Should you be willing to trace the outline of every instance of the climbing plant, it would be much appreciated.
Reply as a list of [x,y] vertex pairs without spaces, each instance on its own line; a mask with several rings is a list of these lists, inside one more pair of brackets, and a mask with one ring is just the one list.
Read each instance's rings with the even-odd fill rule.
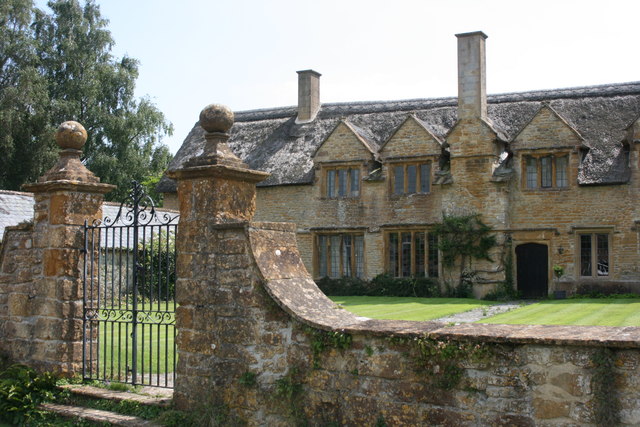
[[489,226],[482,222],[479,214],[457,216],[453,215],[444,215],[442,223],[435,225],[433,231],[438,237],[438,247],[442,255],[442,263],[445,268],[452,269],[459,262],[459,280],[457,288],[461,290],[469,290],[476,277],[476,273],[472,268],[472,261],[483,259],[491,261],[490,252],[497,244],[495,236]]
[[591,361],[594,366],[594,373],[592,379],[592,386],[594,398],[594,417],[597,426],[605,426],[618,425],[620,421],[620,403],[618,394],[616,389],[615,356],[614,352],[608,348],[602,348],[595,352],[591,357]]

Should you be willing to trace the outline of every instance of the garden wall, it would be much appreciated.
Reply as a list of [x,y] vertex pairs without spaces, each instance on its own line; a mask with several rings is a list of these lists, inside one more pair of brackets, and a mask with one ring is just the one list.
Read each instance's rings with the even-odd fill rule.
[[449,325],[433,322],[384,321],[360,318],[337,307],[319,291],[301,263],[296,248],[294,227],[286,224],[247,223],[217,226],[212,236],[221,252],[209,256],[217,266],[208,284],[192,278],[179,281],[178,344],[180,351],[175,400],[181,408],[214,407],[225,408],[231,415],[252,425],[296,425],[304,421],[312,425],[377,425],[445,425],[457,426],[518,425],[594,425],[606,419],[622,425],[640,424],[639,328],[535,326]]

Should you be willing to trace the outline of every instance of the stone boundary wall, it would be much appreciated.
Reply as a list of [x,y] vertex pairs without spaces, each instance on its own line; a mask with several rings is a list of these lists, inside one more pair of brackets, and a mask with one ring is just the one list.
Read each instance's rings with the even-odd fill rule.
[[0,348],[1,354],[14,360],[28,360],[30,351],[29,342],[32,338],[33,324],[31,314],[30,305],[35,296],[34,287],[34,278],[42,275],[42,250],[34,248],[34,232],[32,223],[23,223],[14,227],[7,227],[0,248],[0,337],[2,337],[2,344]]
[[640,328],[470,325],[451,326],[435,322],[386,321],[361,318],[341,309],[320,292],[300,260],[293,225],[269,223],[218,224],[209,236],[221,252],[209,254],[211,282],[192,281],[179,283],[178,344],[180,353],[175,398],[179,407],[193,409],[203,405],[227,409],[231,417],[255,425],[381,425],[385,425],[516,426],[594,425],[607,417],[621,425],[640,425]]

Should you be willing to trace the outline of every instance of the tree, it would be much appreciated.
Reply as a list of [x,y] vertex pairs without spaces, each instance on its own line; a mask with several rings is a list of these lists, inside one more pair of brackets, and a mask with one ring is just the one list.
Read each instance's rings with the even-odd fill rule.
[[37,44],[30,26],[34,17],[32,0],[8,0],[0,3],[0,152],[0,188],[19,189],[22,183],[33,181],[50,167],[57,157],[52,134],[54,129],[51,123],[48,92],[45,78],[38,69]]
[[475,273],[471,268],[472,259],[483,259],[491,261],[490,250],[496,246],[496,237],[491,232],[491,228],[482,222],[479,214],[463,215],[464,216],[444,215],[442,223],[435,225],[433,231],[438,237],[438,247],[442,254],[442,260],[443,266],[450,269],[459,261],[459,279],[458,290],[463,294],[470,290]]
[[[1,142],[16,154],[6,160],[5,172],[0,178],[0,187],[15,189],[28,180],[33,180],[51,165],[56,156],[51,140],[56,126],[65,120],[75,120],[83,124],[89,135],[82,159],[87,167],[105,182],[117,185],[118,189],[107,196],[112,200],[120,200],[126,195],[132,179],[141,182],[157,176],[165,170],[171,157],[168,147],[160,143],[162,136],[172,134],[172,126],[148,98],[137,99],[134,94],[135,82],[138,76],[138,62],[131,57],[114,58],[111,53],[114,42],[107,28],[108,21],[101,17],[98,5],[89,0],[82,7],[77,0],[53,0],[48,3],[51,14],[35,8],[30,0],[8,0],[12,6],[0,8],[0,23],[14,29],[6,38],[19,48],[9,61],[12,67],[3,67],[0,82],[5,75],[10,83],[0,88],[0,100],[9,99],[12,92],[17,92],[19,99],[11,102],[22,107],[23,114],[16,118],[1,105],[0,120],[7,114],[14,121]],[[39,160],[26,164],[19,161],[25,144],[38,147],[42,152]],[[22,97],[21,86],[34,87],[28,100]]]

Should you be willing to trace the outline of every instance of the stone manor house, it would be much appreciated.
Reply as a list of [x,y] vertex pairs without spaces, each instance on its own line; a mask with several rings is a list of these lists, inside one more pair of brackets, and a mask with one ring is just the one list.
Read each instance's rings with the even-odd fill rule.
[[[319,73],[312,70],[299,71],[299,106],[237,112],[228,145],[250,168],[271,173],[269,178],[258,185],[256,221],[295,222],[299,249],[307,268],[315,278],[351,276],[369,278],[386,271],[398,277],[425,276],[451,281],[451,272],[443,271],[435,237],[429,230],[446,215],[477,214],[495,231],[499,242],[491,261],[475,262],[479,277],[474,293],[481,297],[505,278],[505,268],[512,268],[516,288],[526,296],[541,296],[554,291],[574,292],[581,285],[615,286],[623,291],[640,291],[640,223],[639,194],[640,82],[487,96],[485,81],[485,34],[477,32],[458,34],[458,97],[381,102],[320,104]],[[197,122],[170,165],[173,170],[203,151],[204,131]],[[157,188],[165,194],[165,207],[177,208],[176,183],[165,176]],[[563,269],[561,277],[554,276],[554,267]]]

